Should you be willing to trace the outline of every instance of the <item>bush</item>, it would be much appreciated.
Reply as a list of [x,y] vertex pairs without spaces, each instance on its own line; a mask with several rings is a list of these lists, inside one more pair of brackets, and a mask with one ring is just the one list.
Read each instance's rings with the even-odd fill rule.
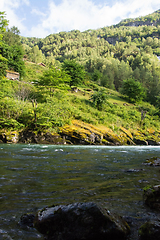
[[103,89],[99,91],[94,93],[91,97],[91,101],[92,100],[94,105],[96,106],[98,110],[102,110],[104,104],[107,102],[107,98],[108,98],[106,93],[105,90],[103,90]]
[[143,99],[145,96],[146,95],[145,90],[142,86],[141,83],[131,78],[130,79],[124,80],[123,83],[121,91],[122,94],[126,95],[129,101],[132,102],[137,102],[143,100]]

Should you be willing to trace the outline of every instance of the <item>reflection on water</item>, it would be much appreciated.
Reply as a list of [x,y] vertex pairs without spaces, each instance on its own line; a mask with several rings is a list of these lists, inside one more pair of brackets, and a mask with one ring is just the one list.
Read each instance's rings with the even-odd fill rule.
[[30,212],[36,212],[38,209],[48,205],[59,204],[66,204],[76,202],[93,201],[102,203],[108,208],[122,215],[127,215],[132,216],[145,214],[146,210],[142,200],[143,187],[147,185],[160,184],[159,172],[159,168],[149,167],[142,164],[146,159],[155,156],[160,156],[160,147],[133,147],[77,146],[63,146],[41,145],[8,145],[0,144],[0,151],[0,235],[5,239],[27,240],[42,239],[42,236],[33,229],[23,229],[17,224],[22,214]]

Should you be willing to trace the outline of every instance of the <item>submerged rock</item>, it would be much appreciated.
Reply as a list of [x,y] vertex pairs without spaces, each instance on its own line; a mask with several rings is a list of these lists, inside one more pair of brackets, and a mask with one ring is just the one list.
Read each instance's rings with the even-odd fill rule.
[[110,212],[92,202],[87,203],[78,203],[67,205],[63,205],[52,207],[46,208],[38,212],[37,216],[36,216],[34,225],[37,230],[41,233],[45,235],[45,239],[50,240],[92,240],[97,239],[101,240],[106,239],[113,239],[115,240],[126,239],[127,234],[131,231],[127,223],[120,217],[110,213]]
[[155,166],[160,166],[160,158],[156,157],[152,157],[152,158],[146,160],[144,164],[144,165]]
[[135,173],[143,171],[143,169],[129,169],[127,170],[126,171],[126,172],[131,173]]
[[160,222],[158,221],[150,221],[152,222],[147,222],[140,227],[139,230],[139,235],[141,240],[160,240]]
[[19,224],[24,227],[34,227],[33,224],[35,217],[35,215],[33,214],[23,214],[20,219],[20,220]]
[[156,185],[158,186],[149,187],[151,186],[146,187],[144,190],[143,198],[146,205],[147,205],[151,208],[153,209],[160,210],[160,185]]

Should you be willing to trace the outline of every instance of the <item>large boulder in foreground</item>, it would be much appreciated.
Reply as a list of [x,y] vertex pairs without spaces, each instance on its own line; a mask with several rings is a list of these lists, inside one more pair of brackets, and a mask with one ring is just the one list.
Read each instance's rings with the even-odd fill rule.
[[110,213],[110,212],[92,202],[87,203],[78,203],[67,205],[63,205],[52,207],[46,208],[38,212],[37,216],[36,216],[34,225],[37,230],[41,233],[45,235],[45,239],[50,240],[94,240],[102,240],[107,239],[116,240],[125,239],[130,230],[128,224],[120,217]]
[[160,240],[160,222],[158,221],[149,221],[151,222],[147,222],[144,224],[139,228],[139,232],[140,240]]
[[155,209],[160,211],[160,185],[158,185],[151,187],[149,186],[144,189],[143,199],[144,199],[145,204],[149,206],[150,208]]

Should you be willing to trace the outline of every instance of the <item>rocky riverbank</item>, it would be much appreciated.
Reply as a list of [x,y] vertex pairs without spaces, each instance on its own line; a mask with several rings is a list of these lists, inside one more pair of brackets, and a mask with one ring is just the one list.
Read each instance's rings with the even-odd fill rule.
[[[46,207],[40,210],[35,214],[26,214],[22,215],[19,224],[22,227],[36,228],[44,237],[44,239],[49,240],[82,240],[80,239],[89,240],[95,240],[99,239],[102,240],[106,239],[125,240],[160,240],[160,229],[159,208],[155,208],[159,211],[154,214],[147,213],[139,218],[135,217],[125,216],[120,216],[114,213],[101,204],[97,204],[93,202],[86,202],[84,203],[75,203],[67,205],[61,205]],[[156,186],[154,194],[155,198],[159,203],[159,191],[160,187]],[[149,188],[148,190],[149,192],[146,198],[146,189],[144,195],[144,203],[147,204],[146,199],[150,200],[152,194],[153,198],[153,191],[151,195]]]
[[132,129],[127,129],[121,126],[116,132],[113,129],[102,126],[96,126],[89,124],[77,120],[73,120],[71,125],[67,125],[63,127],[59,128],[59,131],[55,133],[44,131],[45,132],[39,131],[35,131],[28,129],[23,130],[19,131],[7,130],[0,130],[0,143],[26,143],[49,144],[65,144],[98,145],[118,146],[123,145],[160,145],[160,132],[153,129],[145,129],[147,130],[139,129],[134,130]]

